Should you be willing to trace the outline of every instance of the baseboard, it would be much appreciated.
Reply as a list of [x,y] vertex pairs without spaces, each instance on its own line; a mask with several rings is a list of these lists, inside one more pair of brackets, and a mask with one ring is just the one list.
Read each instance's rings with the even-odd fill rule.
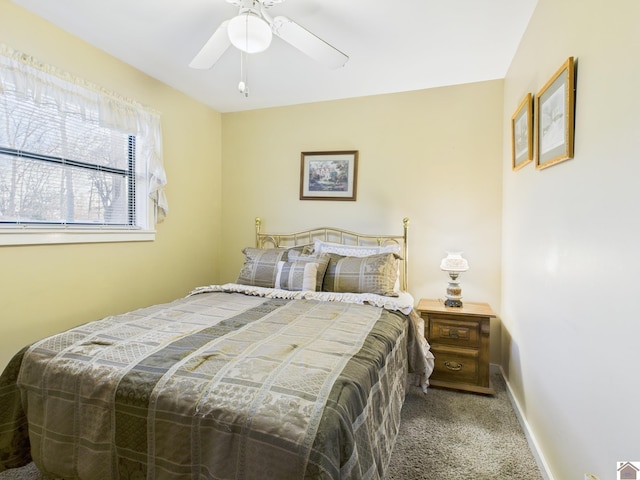
[[521,407],[514,395],[511,386],[507,379],[501,366],[496,364],[490,364],[490,373],[498,373],[501,375],[505,382],[507,394],[516,414],[518,420],[521,425],[530,448],[543,477],[546,480],[554,480],[554,478],[550,471],[536,440],[530,429],[527,421],[523,414]]

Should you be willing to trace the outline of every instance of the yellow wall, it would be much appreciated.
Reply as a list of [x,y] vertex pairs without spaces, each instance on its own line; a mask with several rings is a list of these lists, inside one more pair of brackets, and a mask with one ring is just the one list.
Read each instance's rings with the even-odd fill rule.
[[[503,166],[504,189],[503,286],[503,364],[510,384],[553,476],[558,480],[582,478],[587,471],[604,480],[616,477],[617,462],[638,459],[638,434],[640,430],[638,373],[640,326],[637,309],[640,226],[638,210],[640,203],[638,144],[640,125],[637,91],[640,80],[640,27],[640,3],[636,0],[540,0],[505,80]],[[514,173],[510,166],[509,119],[526,92],[537,92],[570,55],[577,60],[577,81],[574,158],[537,172],[533,163]]]
[[[234,281],[242,263],[241,246],[253,245],[253,220],[256,215],[263,218],[266,231],[285,232],[320,226],[340,226],[354,231],[402,233],[402,217],[410,217],[410,292],[416,297],[443,297],[448,277],[438,269],[446,250],[463,250],[470,263],[470,270],[460,277],[465,300],[490,302],[498,312],[500,304],[501,160],[503,82],[499,80],[451,87],[286,107],[223,114],[223,249],[230,254],[221,258],[222,281]],[[301,151],[359,150],[357,202],[299,200],[300,164]],[[499,324],[496,320],[493,326],[492,361],[499,361]]]
[[217,282],[217,262],[221,216],[221,157],[220,142],[221,120],[220,114],[98,50],[5,0],[0,0],[0,40],[11,47],[139,102],[161,113],[163,131],[164,162],[169,183],[166,189],[170,211],[166,220],[158,226],[155,242],[101,244],[0,247],[0,370],[20,347],[42,337],[93,319],[176,298],[186,294],[195,286]]

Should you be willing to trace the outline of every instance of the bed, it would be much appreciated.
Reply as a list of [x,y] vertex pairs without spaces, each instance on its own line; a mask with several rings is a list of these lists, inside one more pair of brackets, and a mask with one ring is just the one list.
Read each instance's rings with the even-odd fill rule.
[[33,460],[41,471],[52,478],[91,480],[104,479],[330,479],[383,478],[399,427],[401,409],[408,384],[414,383],[426,390],[434,362],[411,296],[407,293],[408,265],[407,218],[400,235],[373,235],[326,227],[295,233],[280,234],[262,233],[262,220],[255,219],[255,247],[243,248],[244,262],[235,283],[197,287],[184,298],[87,323],[29,345],[16,354],[0,377],[0,471],[24,465]]

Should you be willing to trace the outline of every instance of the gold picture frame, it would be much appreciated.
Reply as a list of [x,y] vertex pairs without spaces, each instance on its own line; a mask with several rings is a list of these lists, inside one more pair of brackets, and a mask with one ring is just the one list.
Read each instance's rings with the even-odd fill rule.
[[516,171],[533,161],[533,95],[528,93],[521,102],[511,119],[512,166],[512,170]]
[[536,169],[543,169],[572,158],[574,154],[575,88],[575,72],[574,57],[569,57],[536,95],[534,111],[535,111],[535,130],[536,136],[535,149]]
[[321,200],[356,201],[357,185],[358,151],[347,151],[307,152],[301,152],[300,183],[300,200]]

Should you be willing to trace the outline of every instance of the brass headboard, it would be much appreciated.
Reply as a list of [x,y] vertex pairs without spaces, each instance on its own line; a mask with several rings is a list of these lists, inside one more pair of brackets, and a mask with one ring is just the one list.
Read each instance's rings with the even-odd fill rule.
[[277,234],[261,232],[262,222],[261,218],[255,217],[256,248],[274,248],[313,245],[315,240],[351,245],[364,246],[369,245],[382,246],[392,244],[399,244],[402,258],[400,268],[400,288],[404,291],[408,290],[408,232],[409,218],[405,217],[403,221],[403,233],[399,235],[390,235],[364,234],[331,227],[323,227],[292,233]]

